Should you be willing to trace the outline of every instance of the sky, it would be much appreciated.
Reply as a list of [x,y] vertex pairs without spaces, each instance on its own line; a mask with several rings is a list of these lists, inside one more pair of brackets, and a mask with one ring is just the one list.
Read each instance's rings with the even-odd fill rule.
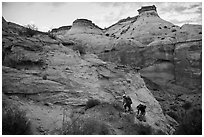
[[145,6],[156,5],[158,14],[161,18],[174,24],[180,26],[184,24],[202,24],[202,2],[2,2],[2,15],[7,21],[16,23],[21,25],[34,24],[38,27],[38,30],[42,31],[46,31],[63,26],[72,25],[73,21],[77,19],[84,18],[90,20],[98,26],[102,28],[108,27],[122,19],[129,17],[137,16],[139,11],[136,11],[142,7],[140,6]]

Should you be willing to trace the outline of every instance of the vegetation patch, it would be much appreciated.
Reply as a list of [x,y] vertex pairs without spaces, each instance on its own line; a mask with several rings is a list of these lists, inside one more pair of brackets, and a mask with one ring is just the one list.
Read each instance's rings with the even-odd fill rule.
[[27,135],[32,134],[30,125],[31,125],[29,120],[26,116],[26,112],[20,109],[18,106],[11,103],[5,102],[3,102],[2,109],[2,134],[5,135]]
[[190,113],[186,113],[180,123],[179,127],[176,129],[175,134],[178,135],[202,135],[202,110],[200,109],[193,109]]
[[138,124],[137,127],[137,131],[139,135],[151,135],[152,133],[152,128],[148,125]]
[[108,127],[109,126],[104,123],[104,122],[96,120],[97,119],[87,118],[79,118],[81,119],[72,120],[72,122],[70,122],[66,123],[64,128],[63,130],[63,134],[66,135],[106,135],[110,134],[110,132]]
[[89,109],[95,106],[100,104],[100,101],[96,99],[89,99],[86,103],[85,110]]

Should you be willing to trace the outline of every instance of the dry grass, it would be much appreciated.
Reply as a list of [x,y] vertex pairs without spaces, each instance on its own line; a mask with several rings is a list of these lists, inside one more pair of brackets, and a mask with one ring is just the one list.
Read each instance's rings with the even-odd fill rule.
[[2,134],[5,135],[27,135],[32,134],[30,126],[30,122],[26,116],[26,115],[25,111],[21,110],[18,106],[11,103],[3,102],[2,109]]
[[202,110],[193,109],[191,112],[185,113],[183,118],[182,119],[178,128],[176,129],[175,134],[180,135],[201,135],[202,133]]
[[77,119],[71,121],[73,122],[68,122],[66,123],[64,128],[63,130],[63,134],[66,135],[106,135],[110,134],[110,133],[109,129],[107,125],[101,121],[95,120],[97,119],[87,118],[81,118]]

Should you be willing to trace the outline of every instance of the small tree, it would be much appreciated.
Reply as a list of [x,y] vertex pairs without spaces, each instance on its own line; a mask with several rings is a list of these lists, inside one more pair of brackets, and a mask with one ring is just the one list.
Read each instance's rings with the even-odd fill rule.
[[36,34],[37,34],[38,28],[37,29],[36,25],[32,24],[29,24],[24,27],[26,28],[25,35],[31,37]]

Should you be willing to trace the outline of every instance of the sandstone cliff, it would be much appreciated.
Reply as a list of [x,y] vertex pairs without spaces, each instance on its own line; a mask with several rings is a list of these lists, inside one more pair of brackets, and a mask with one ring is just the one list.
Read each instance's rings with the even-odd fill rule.
[[[121,97],[125,92],[132,97],[133,103],[133,110],[136,111],[136,106],[140,103],[147,105],[146,122],[144,123],[135,118],[132,123],[138,124],[139,123],[149,125],[154,130],[151,134],[157,134],[160,130],[166,134],[172,134],[174,130],[164,115],[161,107],[159,103],[148,89],[139,74],[126,67],[112,63],[105,62],[101,60],[94,54],[88,54],[82,55],[58,41],[50,38],[47,35],[39,34],[29,38],[12,32],[3,31],[2,46],[4,55],[2,73],[2,86],[3,98],[5,99],[9,98],[8,101],[13,101],[23,109],[25,109],[32,124],[32,129],[35,134],[55,134],[54,128],[61,128],[62,118],[62,112],[65,107],[67,111],[68,118],[70,121],[69,114],[74,108],[84,107],[89,99],[97,99],[103,102],[112,103],[117,102],[121,103],[122,98]],[[115,120],[116,124],[107,120],[106,122],[113,130],[113,134],[128,134],[122,129],[118,129],[116,127],[118,120]],[[89,110],[83,115],[93,115],[97,117],[97,112]],[[11,27],[5,21],[6,27]],[[97,29],[97,33],[102,31],[98,28]],[[40,132],[36,129],[40,128]],[[47,117],[44,116],[46,112]]]
[[175,117],[172,113],[179,114],[183,104],[189,102],[193,104],[193,108],[197,108],[201,109],[202,100],[201,96],[202,92],[202,25],[185,24],[182,26],[178,26],[162,19],[159,15],[155,6],[145,6],[138,10],[139,14],[133,17],[129,17],[121,20],[106,29],[102,30],[95,27],[88,27],[95,25],[91,25],[91,21],[89,21],[89,25],[85,24],[76,27],[73,22],[73,32],[71,28],[65,35],[59,37],[65,41],[70,39],[80,43],[85,47],[88,52],[96,53],[100,59],[104,61],[122,64],[131,68],[136,72],[139,72],[142,78],[144,79],[147,86],[151,91],[155,97],[160,103],[165,113]]

